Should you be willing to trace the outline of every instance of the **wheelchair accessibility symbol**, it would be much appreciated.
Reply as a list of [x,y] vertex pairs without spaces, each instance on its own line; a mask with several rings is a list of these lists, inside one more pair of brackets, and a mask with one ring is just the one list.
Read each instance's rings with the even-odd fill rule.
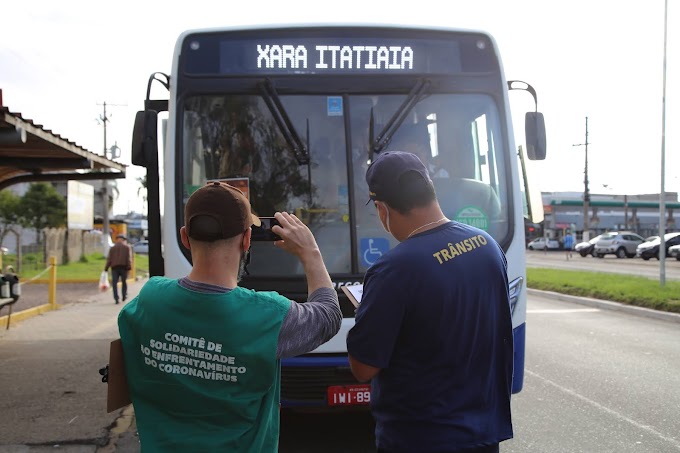
[[360,243],[360,248],[363,264],[370,267],[373,264],[385,253],[389,250],[389,241],[385,238],[361,238]]

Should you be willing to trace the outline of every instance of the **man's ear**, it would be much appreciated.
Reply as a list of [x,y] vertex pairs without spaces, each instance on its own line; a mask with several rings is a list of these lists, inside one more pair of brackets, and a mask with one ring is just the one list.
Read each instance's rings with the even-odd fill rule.
[[186,227],[184,225],[180,230],[181,241],[184,246],[188,249],[192,249],[191,248],[188,236],[186,231]]
[[384,202],[380,201],[377,201],[375,202],[379,212],[382,210],[386,215],[389,209],[388,205]]
[[245,252],[249,250],[251,245],[252,228],[249,228],[244,234],[242,244],[243,247],[242,251]]

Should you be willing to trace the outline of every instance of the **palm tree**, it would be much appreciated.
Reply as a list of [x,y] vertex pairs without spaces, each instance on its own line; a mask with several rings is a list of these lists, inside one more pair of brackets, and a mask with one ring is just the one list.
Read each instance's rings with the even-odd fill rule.
[[138,177],[137,180],[140,184],[140,186],[137,191],[137,194],[138,198],[141,194],[144,204],[144,206],[146,206],[147,200],[147,176],[146,174],[142,177]]

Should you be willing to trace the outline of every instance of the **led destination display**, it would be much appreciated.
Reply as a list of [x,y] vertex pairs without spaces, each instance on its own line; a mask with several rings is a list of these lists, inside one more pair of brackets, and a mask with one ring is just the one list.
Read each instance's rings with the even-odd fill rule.
[[496,60],[490,44],[485,37],[470,35],[426,38],[362,37],[357,36],[347,37],[287,37],[278,35],[271,37],[246,38],[224,34],[191,36],[185,40],[183,58],[184,73],[198,75],[265,75],[288,74],[292,75],[313,74],[391,74],[458,74],[466,72],[483,72],[497,70]]

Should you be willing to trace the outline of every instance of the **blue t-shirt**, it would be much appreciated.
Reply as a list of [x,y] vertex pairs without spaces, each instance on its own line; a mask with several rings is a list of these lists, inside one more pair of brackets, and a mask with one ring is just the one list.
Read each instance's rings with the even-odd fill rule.
[[501,247],[484,231],[456,222],[449,223],[409,238],[381,257],[366,273],[362,301],[356,315],[356,324],[349,332],[347,340],[348,353],[357,361],[382,369],[372,381],[371,408],[376,421],[376,440],[378,448],[393,452],[438,452],[494,444],[512,437],[510,402],[513,360],[512,326],[508,292],[507,263]]
[[571,249],[573,246],[574,241],[574,237],[570,234],[567,234],[564,239],[564,247],[567,249]]

